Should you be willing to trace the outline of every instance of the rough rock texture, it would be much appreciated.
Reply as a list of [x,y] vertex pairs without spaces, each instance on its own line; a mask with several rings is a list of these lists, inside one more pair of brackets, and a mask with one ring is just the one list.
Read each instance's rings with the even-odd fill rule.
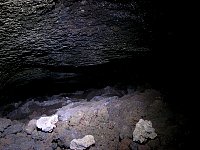
[[4,106],[4,109],[10,109],[13,111],[5,112],[4,116],[5,115],[11,119],[15,120],[16,118],[17,120],[28,119],[27,116],[28,115],[30,120],[36,117],[40,117],[41,115],[45,114],[49,116],[55,113],[56,111],[55,109],[66,105],[74,101],[77,101],[77,99],[69,99],[68,97],[59,95],[55,95],[51,97],[43,97],[41,102],[37,99],[39,98],[32,99],[28,99],[28,101],[26,102],[22,102],[12,103],[7,106]]
[[[70,144],[73,139],[81,139],[86,135],[92,135],[95,140],[95,145],[90,146],[88,149],[93,150],[102,150],[106,149],[113,150],[123,150],[136,149],[140,150],[145,149],[163,150],[174,149],[184,149],[186,140],[189,138],[187,129],[183,123],[184,119],[178,114],[174,115],[170,110],[168,105],[163,101],[162,96],[158,91],[151,89],[147,89],[141,92],[136,90],[134,93],[125,94],[120,98],[116,96],[108,97],[102,97],[107,92],[99,94],[100,98],[96,98],[95,100],[89,101],[82,99],[74,101],[74,98],[69,98],[65,101],[71,101],[71,103],[65,103],[65,106],[60,105],[60,107],[49,107],[48,103],[47,101],[43,102],[47,105],[39,109],[49,109],[43,112],[52,112],[58,116],[58,121],[52,132],[44,132],[35,127],[35,121],[39,119],[42,115],[40,111],[33,112],[33,117],[29,117],[29,111],[27,111],[27,118],[15,120],[5,119],[0,118],[0,120],[4,120],[4,122],[0,122],[1,126],[0,137],[0,149],[5,150],[17,149],[22,150],[28,150],[68,149],[70,148]],[[142,144],[133,141],[133,133],[138,122],[141,118],[152,121],[158,137]],[[148,129],[152,124],[148,122]],[[153,131],[151,127],[148,131],[149,132]],[[55,98],[57,97],[52,95],[51,99]],[[19,106],[13,109],[21,109]],[[92,94],[88,93],[85,97],[86,97]],[[53,104],[50,100],[49,104]],[[28,99],[34,104],[32,100]],[[24,104],[21,106],[28,106]],[[142,126],[143,130],[144,126]]]
[[[2,0],[0,3],[0,83],[0,89],[6,85],[14,86],[28,83],[35,79],[55,79],[57,80],[70,78],[78,75],[74,72],[69,70],[78,66],[87,66],[105,63],[115,59],[119,59],[131,57],[134,55],[145,54],[149,49],[148,44],[151,36],[150,15],[151,17],[150,5],[146,2],[131,0],[124,3],[119,1],[111,0],[56,0]],[[145,38],[142,37],[145,33]]]
[[153,139],[158,135],[155,133],[155,129],[152,126],[152,122],[147,120],[140,119],[138,123],[136,125],[135,129],[133,133],[133,141],[137,141],[138,142],[143,143],[147,141],[147,139]]
[[81,139],[73,139],[70,143],[70,149],[77,150],[83,150],[89,147],[94,144],[95,144],[95,141],[93,136],[91,135],[87,135],[85,136]]
[[36,129],[37,125],[36,127],[37,120],[35,119],[31,119],[33,120],[30,120],[25,129],[25,131],[28,133],[26,134],[30,134]]
[[4,131],[7,127],[11,125],[11,120],[10,119],[0,118],[0,133]]
[[51,132],[53,129],[54,128],[57,126],[55,125],[58,121],[58,115],[52,115],[54,116],[45,117],[41,117],[41,118],[37,120],[36,124],[37,128],[38,128],[45,132]]
[[[86,122],[82,122],[87,125],[92,121],[90,120],[95,114],[101,116],[105,121],[108,120],[109,117],[107,107],[106,105],[110,102],[109,101],[117,99],[117,97],[112,97],[110,98],[105,98],[100,101],[84,102],[82,102],[72,103],[59,109],[58,110],[56,114],[59,116],[59,120],[69,122],[69,124],[73,126],[74,125],[79,125],[82,118],[84,118],[88,121]],[[88,109],[89,108],[91,109]]]

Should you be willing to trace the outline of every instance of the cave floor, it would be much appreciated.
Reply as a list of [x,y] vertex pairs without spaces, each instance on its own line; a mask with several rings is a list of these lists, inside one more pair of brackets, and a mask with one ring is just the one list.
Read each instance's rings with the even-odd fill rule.
[[[54,95],[50,97],[44,97],[30,98],[23,102],[12,103],[1,107],[0,112],[0,150],[49,150],[70,149],[70,142],[74,139],[82,138],[86,135],[93,135],[96,143],[86,149],[95,150],[163,150],[182,149],[186,148],[186,141],[188,132],[189,132],[185,126],[186,118],[180,114],[172,112],[172,111],[166,102],[164,102],[162,94],[158,91],[153,89],[140,89],[128,88],[125,90],[118,89],[114,87],[108,86],[102,89],[92,89],[85,91],[77,91],[74,93],[63,93],[58,95]],[[141,118],[145,120],[150,120],[158,136],[154,139],[148,139],[146,143],[141,144],[137,142],[133,142],[133,132],[137,123]],[[37,126],[33,123],[42,116],[50,116],[57,113],[58,117],[58,121],[52,132],[44,132],[36,127]]]

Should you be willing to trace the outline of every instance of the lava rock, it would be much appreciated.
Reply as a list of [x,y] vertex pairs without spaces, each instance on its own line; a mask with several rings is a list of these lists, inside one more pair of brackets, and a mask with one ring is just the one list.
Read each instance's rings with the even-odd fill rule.
[[5,130],[3,134],[5,135],[14,134],[18,133],[22,131],[24,127],[24,124],[19,122],[13,122],[13,124],[6,129]]
[[38,128],[45,132],[50,132],[54,129],[53,128],[57,127],[55,125],[58,121],[58,115],[52,115],[54,116],[46,117],[41,117],[41,118],[37,120],[36,124],[37,128]]
[[147,139],[151,138],[149,139],[153,139],[158,135],[155,133],[155,129],[152,126],[152,125],[151,121],[140,119],[138,123],[137,122],[136,127],[133,133],[133,141],[136,141],[142,143],[146,142],[147,140]]
[[68,70],[64,68],[74,68],[78,67],[104,64],[115,59],[129,58],[135,55],[145,55],[150,50],[148,42],[151,38],[151,30],[150,26],[152,18],[150,13],[151,5],[144,7],[143,3],[128,1],[125,3],[114,1],[101,0],[103,1],[90,0],[83,4],[81,1],[51,0],[47,0],[43,1],[39,0],[20,0],[18,1],[5,1],[0,2],[0,14],[1,18],[0,23],[1,27],[0,34],[0,85],[0,89],[4,89],[6,87],[16,87],[30,83],[33,81],[42,79],[63,80],[70,79],[76,76],[76,72],[58,72],[59,69]]
[[11,125],[12,121],[9,119],[4,118],[0,118],[0,133],[4,131],[7,127]]
[[25,128],[25,130],[27,134],[31,134],[36,128],[36,124],[37,120],[36,119],[32,119],[32,121],[31,119]]
[[73,139],[70,144],[70,149],[77,150],[83,150],[89,147],[94,144],[95,144],[95,141],[93,136],[91,135],[87,135],[85,136],[81,139]]

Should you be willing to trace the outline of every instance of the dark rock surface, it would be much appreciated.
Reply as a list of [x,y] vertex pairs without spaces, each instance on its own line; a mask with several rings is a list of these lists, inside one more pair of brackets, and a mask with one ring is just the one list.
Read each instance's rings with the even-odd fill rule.
[[[186,79],[191,83],[190,77],[186,75],[187,70],[188,62],[188,57],[182,57],[183,50],[188,42],[187,30],[191,28],[186,27],[188,8],[181,7],[182,3],[172,1],[128,0],[13,0],[0,0],[0,125],[0,149],[8,150],[19,149],[67,149],[71,140],[75,138],[82,138],[86,133],[93,132],[99,141],[93,149],[100,147],[105,148],[108,144],[110,149],[190,149],[195,146],[194,137],[191,133],[196,112],[194,100],[192,100],[188,87]],[[86,127],[83,121],[87,122],[89,118],[72,117],[70,124],[59,121],[54,133],[44,133],[36,129],[34,122],[42,115],[51,115],[57,112],[58,108],[74,103],[78,106],[80,103],[95,103],[105,100],[112,101],[109,107],[109,117],[106,122],[102,121],[105,117],[94,116],[91,125]],[[143,145],[132,142],[131,131],[140,117],[152,120],[159,137]],[[157,85],[164,94],[164,100],[153,91],[147,91],[148,81]],[[121,90],[107,86],[114,85],[120,83]],[[131,86],[127,90],[123,89],[124,83]],[[138,83],[146,84],[136,90]],[[103,89],[91,89],[84,91],[89,87]],[[27,123],[32,121],[27,128]],[[157,10],[155,5],[159,5]],[[79,121],[84,124],[79,125]],[[100,136],[104,135],[105,139]]]
[[0,1],[0,88],[9,87],[18,87],[37,80],[55,80],[59,82],[68,80],[79,75],[76,68],[81,67],[102,64],[118,59],[130,58],[133,56],[144,55],[150,51],[150,44],[152,33],[151,22],[152,16],[151,11],[151,6],[148,1],[145,2],[128,0],[123,2],[111,0],[77,0],[48,0],[44,1],[40,0],[16,0],[12,1],[6,0]]
[[[189,136],[187,135],[188,127],[183,124],[184,118],[181,118],[181,114],[173,114],[168,104],[164,102],[161,93],[153,89],[146,89],[142,92],[137,90],[134,92],[117,97],[118,92],[124,93],[124,91],[111,87],[109,87],[110,91],[119,91],[114,94],[113,92],[113,97],[105,97],[108,87],[103,89],[96,90],[96,94],[94,94],[95,91],[83,93],[82,97],[87,97],[92,94],[97,95],[102,98],[93,100],[81,99],[69,98],[69,97],[56,102],[58,96],[48,97],[49,101],[39,102],[35,99],[30,101],[30,99],[22,105],[14,109],[13,112],[17,110],[28,109],[24,113],[26,117],[23,115],[17,114],[11,119],[8,112],[8,116],[0,114],[5,118],[0,118],[0,149],[12,150],[15,149],[21,150],[48,149],[50,150],[69,149],[70,143],[73,139],[78,139],[83,137],[86,135],[93,135],[96,143],[87,149],[94,150],[102,150],[106,149],[113,150],[135,150],[150,149],[154,150],[185,149],[187,145],[186,140]],[[148,140],[146,143],[140,144],[136,142],[133,142],[133,132],[137,123],[141,118],[151,120],[157,134],[156,138],[152,140]],[[53,114],[58,114],[59,119],[55,127],[52,132],[44,132],[37,128],[35,124],[37,119],[42,116],[47,115],[51,115]],[[33,108],[36,109],[38,106],[38,110],[34,112],[30,108],[33,104],[38,105]],[[57,103],[62,103],[63,105],[56,106]],[[9,110],[4,110],[5,106],[1,110],[7,111]],[[100,93],[97,91],[105,91]],[[48,112],[54,112],[49,114]]]

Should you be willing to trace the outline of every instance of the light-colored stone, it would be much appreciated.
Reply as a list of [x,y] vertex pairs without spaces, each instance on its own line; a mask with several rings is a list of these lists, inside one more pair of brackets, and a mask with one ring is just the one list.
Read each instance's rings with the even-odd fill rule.
[[135,129],[133,133],[133,141],[136,141],[142,143],[146,142],[147,140],[147,139],[151,138],[149,139],[153,139],[158,135],[155,132],[155,130],[152,126],[152,122],[147,120],[140,119],[138,123],[136,125]]
[[31,119],[33,120],[30,120],[28,124],[25,128],[25,130],[27,134],[31,134],[36,128],[36,124],[37,120],[35,119]]
[[95,141],[93,136],[91,135],[87,135],[85,136],[81,139],[73,139],[70,144],[70,149],[75,150],[83,150],[96,143],[95,142]]
[[[56,113],[59,117],[59,121],[62,121],[69,122],[70,127],[71,126],[77,126],[81,124],[87,125],[91,125],[91,119],[94,118],[98,119],[101,122],[108,122],[109,118],[108,110],[107,109],[107,105],[108,105],[110,101],[115,100],[111,98],[113,97],[109,98],[105,98],[99,101],[86,102],[82,102],[72,103],[59,109],[58,110]],[[97,117],[92,117],[95,116]]]
[[79,112],[74,113],[74,115],[70,118],[69,123],[70,126],[74,126],[79,125],[80,121],[84,116],[84,113],[81,111],[77,111]]
[[54,116],[45,117],[41,117],[41,118],[37,120],[36,125],[38,129],[39,127],[42,131],[47,132],[51,132],[53,129],[54,128],[57,126],[55,125],[58,121],[58,115],[52,115]]

